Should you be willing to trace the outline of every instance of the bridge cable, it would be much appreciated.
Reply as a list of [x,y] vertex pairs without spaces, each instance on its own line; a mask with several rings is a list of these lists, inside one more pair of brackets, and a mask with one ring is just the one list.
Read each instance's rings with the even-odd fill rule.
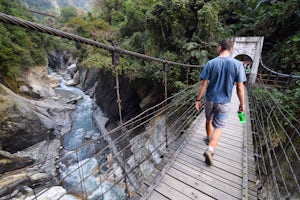
[[170,64],[168,65],[173,65],[185,67],[201,68],[203,68],[198,65],[193,65],[180,63],[167,60],[149,56],[139,53],[131,51],[110,45],[102,43],[70,33],[66,32],[46,26],[25,20],[9,15],[2,13],[0,13],[0,20],[6,23],[8,23],[19,26],[24,28],[29,29],[56,36],[70,40],[75,41],[93,46],[111,51],[117,51],[121,54],[129,55],[140,58],[145,60],[149,60]]
[[299,75],[287,74],[282,73],[278,72],[275,71],[271,69],[264,65],[264,62],[263,64],[261,57],[260,59],[260,64],[261,64],[263,68],[272,73],[282,77],[286,77],[294,79],[300,79],[300,76]]

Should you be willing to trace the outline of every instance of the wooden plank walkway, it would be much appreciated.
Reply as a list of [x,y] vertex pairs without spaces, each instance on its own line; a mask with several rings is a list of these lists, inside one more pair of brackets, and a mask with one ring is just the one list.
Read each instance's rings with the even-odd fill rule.
[[[234,87],[231,105],[231,109],[227,123],[217,147],[214,152],[214,166],[206,166],[203,154],[207,147],[203,140],[206,135],[205,128],[205,120],[204,113],[200,114],[189,129],[187,130],[190,134],[183,148],[178,153],[177,157],[163,174],[159,182],[148,196],[150,200],[179,199],[179,200],[192,199],[257,199],[256,188],[255,184],[256,180],[251,131],[250,127],[249,112],[248,105],[246,105],[246,113],[249,121],[245,124],[240,124],[236,113],[239,103]],[[243,170],[243,154],[243,147],[244,135],[247,140],[247,165],[248,169],[246,173]],[[245,180],[248,186],[246,195],[243,197],[243,184]],[[176,151],[176,145],[172,150]],[[162,170],[157,168],[157,171]]]

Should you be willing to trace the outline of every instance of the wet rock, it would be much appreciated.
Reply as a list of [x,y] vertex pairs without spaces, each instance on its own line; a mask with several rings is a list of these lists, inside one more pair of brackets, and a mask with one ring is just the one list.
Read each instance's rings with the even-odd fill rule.
[[73,79],[70,80],[66,82],[66,85],[69,86],[74,86],[79,84],[80,82],[80,75],[78,71],[77,71],[74,76]]
[[79,100],[82,99],[82,96],[79,96],[75,97],[67,101],[66,103],[75,103]]

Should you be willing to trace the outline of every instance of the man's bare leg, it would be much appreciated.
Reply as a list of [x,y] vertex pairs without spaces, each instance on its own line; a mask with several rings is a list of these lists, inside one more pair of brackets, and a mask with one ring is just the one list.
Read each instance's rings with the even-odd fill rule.
[[216,146],[220,138],[222,133],[222,129],[220,128],[214,128],[211,140],[209,141],[209,145],[207,151],[205,151],[203,155],[204,155],[206,164],[209,165],[213,165],[213,153],[214,149]]
[[210,139],[209,146],[212,146],[210,147],[215,148],[221,136],[222,132],[222,128],[214,128],[211,140]]
[[212,120],[206,120],[206,133],[208,138],[211,139],[212,137],[214,128],[213,128],[212,124]]

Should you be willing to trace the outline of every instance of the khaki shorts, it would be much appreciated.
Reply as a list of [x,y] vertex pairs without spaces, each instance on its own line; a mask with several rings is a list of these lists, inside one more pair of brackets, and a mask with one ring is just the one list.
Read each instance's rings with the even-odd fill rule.
[[223,128],[225,125],[228,115],[230,108],[230,103],[227,103],[223,104],[206,101],[205,104],[205,111],[206,119],[208,120],[212,120],[212,124],[214,128]]

